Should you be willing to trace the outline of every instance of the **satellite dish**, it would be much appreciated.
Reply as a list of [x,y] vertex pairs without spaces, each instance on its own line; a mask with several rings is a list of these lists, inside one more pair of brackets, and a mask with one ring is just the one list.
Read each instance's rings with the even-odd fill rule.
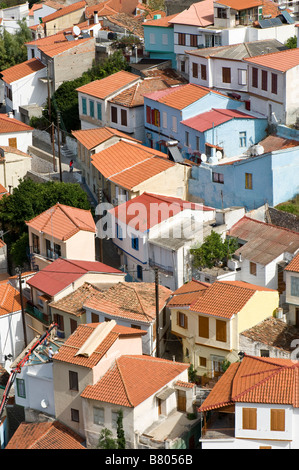
[[75,25],[72,30],[74,35],[77,36],[79,36],[81,31],[80,32],[80,28],[79,27]]
[[219,161],[222,157],[222,154],[218,149],[216,152],[216,157]]
[[47,408],[49,404],[48,404],[47,400],[43,399],[42,398],[41,404],[42,408],[46,409]]
[[202,162],[206,162],[207,161],[207,157],[206,154],[201,154],[201,160]]

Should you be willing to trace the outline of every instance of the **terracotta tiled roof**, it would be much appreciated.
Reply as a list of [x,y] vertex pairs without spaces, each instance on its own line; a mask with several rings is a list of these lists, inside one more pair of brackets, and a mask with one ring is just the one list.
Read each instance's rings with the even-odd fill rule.
[[143,27],[148,26],[167,27],[173,27],[173,24],[169,22],[177,16],[177,12],[176,14],[165,16],[158,19],[149,20],[145,20],[143,24]]
[[249,115],[238,110],[222,109],[211,109],[211,110],[191,118],[185,120],[181,122],[183,124],[187,126],[200,132],[204,132],[217,126],[234,119],[253,119],[253,116]]
[[245,355],[241,363],[235,363],[231,364],[225,373],[215,385],[199,410],[204,411],[220,408],[227,405],[242,402],[248,403],[277,404],[292,405],[294,408],[299,406],[298,394],[299,374],[299,362],[285,359],[267,358],[254,357]]
[[292,48],[294,49],[289,49],[282,51],[262,55],[257,57],[245,58],[246,61],[254,65],[261,65],[265,68],[270,68],[278,71],[285,72],[299,65],[299,48]]
[[37,58],[34,58],[29,60],[13,66],[1,71],[2,78],[4,82],[9,83],[9,84],[27,76],[43,69],[45,69],[45,65]]
[[115,360],[115,363],[95,385],[88,385],[82,393],[81,397],[89,399],[101,401],[129,407],[135,407],[156,393],[169,382],[174,379],[188,368],[189,364],[184,364],[153,357],[149,356],[122,356]]
[[[5,194],[6,196],[10,194],[9,193],[1,183],[0,186],[0,201]],[[3,241],[1,239],[0,243],[3,243],[5,245]],[[1,246],[3,246],[2,244]]]
[[[118,317],[148,323],[155,321],[156,313],[155,288],[155,283],[147,283],[141,282],[135,283],[125,282],[121,282],[114,285],[107,290],[97,293],[91,297],[84,303],[84,307],[99,311],[110,315],[113,317]],[[171,294],[170,290],[163,286],[159,286],[159,311],[162,310]]]
[[110,4],[110,0],[106,0],[108,1],[103,1],[97,4],[92,5],[88,5],[85,10],[85,14],[86,18],[94,17],[93,16],[95,11],[96,12],[97,12],[99,17],[104,16],[102,15],[109,16],[117,13],[117,10],[113,8]]
[[32,158],[32,156],[14,147],[8,146],[1,146],[0,148],[4,150],[4,157],[0,157],[0,161],[2,161],[6,159],[6,154],[13,154],[29,158]]
[[193,388],[197,385],[194,383],[187,382],[181,381],[176,381],[174,385],[186,388]]
[[64,16],[80,9],[84,9],[86,6],[86,2],[83,0],[84,1],[79,1],[64,7],[59,10],[44,17],[43,18],[43,23],[46,23],[60,17]]
[[265,345],[280,349],[289,352],[293,351],[295,349],[291,345],[293,340],[298,339],[299,335],[299,329],[292,325],[289,325],[282,320],[280,320],[274,317],[269,317],[251,328],[246,330],[241,333],[241,335],[246,337],[253,341],[265,344]]
[[123,12],[121,13],[117,13],[113,15],[109,15],[108,18],[109,22],[110,22],[119,26],[127,30],[131,33],[141,38],[143,37],[143,18],[133,17]]
[[8,443],[5,449],[82,449],[86,449],[83,445],[85,439],[63,424],[58,421],[52,422],[28,423],[21,423]]
[[104,99],[116,92],[122,89],[122,88],[139,80],[138,76],[126,71],[120,70],[122,71],[117,72],[102,79],[93,81],[76,89],[77,91],[83,93],[93,96],[100,99]]
[[24,123],[5,114],[0,114],[0,133],[5,133],[24,132],[33,131],[33,128]]
[[230,318],[234,315],[238,314],[255,293],[257,291],[271,292],[275,293],[276,291],[240,281],[215,281],[211,286],[206,289],[204,295],[202,295],[190,305],[190,310],[196,312],[202,313],[225,318]]
[[25,45],[35,45],[38,47],[40,46],[53,44],[63,42],[67,42],[67,41],[63,32],[59,32],[57,33],[52,35],[37,39],[31,41],[26,43]]
[[131,189],[150,178],[172,167],[176,164],[169,160],[166,154],[158,151],[138,144],[121,141],[97,153],[92,156],[92,164],[105,178],[122,187],[127,189]]
[[187,84],[159,91],[144,95],[145,97],[166,105],[173,108],[181,110],[193,103],[202,98],[210,93],[216,93],[208,88],[193,84]]
[[58,353],[55,356],[55,361],[59,361],[77,365],[91,369],[97,365],[98,363],[120,336],[126,336],[129,338],[132,336],[141,336],[147,333],[143,330],[130,328],[119,325],[115,325],[112,330],[105,337],[100,339],[95,345],[94,350],[88,357],[77,353],[94,332],[97,327],[109,324],[106,322],[104,323],[94,323],[79,325],[75,331],[60,348]]
[[[154,226],[186,209],[203,211],[208,210],[214,210],[200,204],[192,203],[179,198],[153,194],[145,192],[140,195],[110,210],[109,213],[119,220],[127,225],[132,226],[137,230],[143,232]],[[141,212],[137,215],[130,210],[129,207],[136,204],[141,204],[145,212],[139,211]]]
[[14,288],[8,281],[0,282],[0,316],[10,314],[21,310],[21,300],[19,291]]
[[143,106],[144,102],[144,94],[163,89],[168,88],[168,86],[163,80],[159,79],[152,78],[148,78],[141,81],[133,85],[129,88],[123,91],[108,101],[112,103],[118,104],[122,106],[128,107]]
[[246,242],[235,253],[236,256],[242,255],[243,258],[263,265],[266,265],[282,254],[286,252],[293,254],[299,249],[299,233],[269,224],[244,216],[229,230],[228,235],[237,238]]
[[174,290],[172,299],[168,302],[167,307],[171,308],[183,306],[189,306],[199,299],[199,297],[202,296],[210,285],[209,283],[202,282],[195,280],[193,280],[185,284],[175,291]]
[[76,131],[72,131],[72,135],[86,148],[90,150],[111,138],[116,136],[117,137],[123,138],[137,142],[140,142],[135,139],[120,131],[109,127],[100,127],[102,128],[86,129]]
[[[79,39],[76,41],[70,41],[60,42],[52,44],[48,44],[39,46],[39,50],[49,57],[54,57],[58,55],[75,47],[88,46],[90,51],[94,50],[94,38],[90,38]],[[82,53],[86,53],[85,49]]]
[[84,283],[84,284],[70,294],[57,301],[49,303],[49,307],[57,309],[80,317],[85,311],[83,307],[84,302],[91,296],[99,291],[92,285],[88,283]]
[[298,253],[285,268],[285,271],[298,272],[299,272],[299,253]]
[[63,241],[67,240],[80,231],[96,232],[96,226],[90,211],[64,205],[58,203],[34,218],[26,222],[27,226],[31,228],[45,233]]
[[225,5],[234,9],[238,11],[246,9],[254,8],[254,7],[263,5],[263,0],[242,0],[241,4],[240,1],[236,0],[221,0],[218,2],[215,1],[215,3],[220,3],[221,5]]
[[170,22],[175,24],[192,25],[190,26],[205,27],[214,24],[214,7],[213,0],[203,0],[193,4],[187,9],[176,15]]
[[275,135],[270,135],[266,137],[266,138],[259,142],[259,144],[263,147],[264,151],[263,153],[273,152],[273,151],[294,147],[299,146],[299,141],[297,140],[289,139]]
[[27,284],[48,295],[53,296],[60,292],[82,276],[89,272],[98,273],[124,274],[122,272],[100,262],[73,260],[67,260],[62,258],[58,258],[50,264],[38,272],[31,278],[27,282]]

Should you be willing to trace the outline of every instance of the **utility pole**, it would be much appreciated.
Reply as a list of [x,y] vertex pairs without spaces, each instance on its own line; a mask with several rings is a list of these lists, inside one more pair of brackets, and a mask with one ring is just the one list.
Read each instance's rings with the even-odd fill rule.
[[49,120],[51,123],[51,141],[52,145],[53,161],[53,171],[56,171],[55,153],[54,134],[54,123],[52,122],[51,103],[50,85],[49,78],[49,66],[47,66],[47,79],[48,99],[48,112]]
[[157,267],[154,268],[155,274],[155,295],[156,315],[156,357],[160,357],[160,347],[159,328],[159,272]]
[[[100,262],[103,262],[103,241],[102,234],[100,233],[98,233],[99,237],[99,246]],[[103,197],[102,190],[100,187],[98,190],[98,205],[100,205],[103,201]],[[104,216],[102,215],[100,216],[98,216],[98,221]]]
[[26,347],[28,343],[27,340],[27,336],[25,318],[25,314],[23,298],[22,283],[22,277],[21,268],[19,268],[19,288],[20,292],[21,308],[22,316],[23,330],[25,346]]
[[57,110],[57,127],[58,145],[58,152],[59,166],[60,180],[62,183],[62,170],[61,161],[60,144],[60,112],[61,111]]

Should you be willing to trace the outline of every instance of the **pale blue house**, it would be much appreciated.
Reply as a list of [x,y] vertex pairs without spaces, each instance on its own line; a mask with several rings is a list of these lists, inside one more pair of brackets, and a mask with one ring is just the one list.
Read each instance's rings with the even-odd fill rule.
[[299,143],[277,136],[267,136],[257,148],[257,154],[253,156],[219,160],[213,159],[199,165],[193,166],[191,176],[189,180],[189,196],[193,201],[197,200],[216,208],[225,208],[233,206],[244,206],[246,210],[251,210],[259,207],[266,203],[273,207],[292,198],[299,193]]
[[144,47],[145,51],[149,53],[151,59],[168,60],[172,60],[172,68],[176,68],[176,56],[174,52],[174,32],[173,24],[170,24],[168,21],[177,15],[172,15],[152,20],[146,21],[143,23],[144,31]]

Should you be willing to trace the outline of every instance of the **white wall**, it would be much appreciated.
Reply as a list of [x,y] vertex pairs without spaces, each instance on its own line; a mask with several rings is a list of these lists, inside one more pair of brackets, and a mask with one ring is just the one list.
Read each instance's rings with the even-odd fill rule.
[[0,146],[9,146],[9,139],[14,138],[18,139],[17,140],[17,148],[22,151],[26,153],[28,152],[28,146],[32,146],[32,131],[20,132],[4,133],[0,133]]
[[0,364],[4,364],[5,362],[4,356],[11,354],[13,355],[13,360],[21,353],[24,347],[24,339],[23,330],[21,310],[14,313],[6,315],[1,315],[0,320]]

